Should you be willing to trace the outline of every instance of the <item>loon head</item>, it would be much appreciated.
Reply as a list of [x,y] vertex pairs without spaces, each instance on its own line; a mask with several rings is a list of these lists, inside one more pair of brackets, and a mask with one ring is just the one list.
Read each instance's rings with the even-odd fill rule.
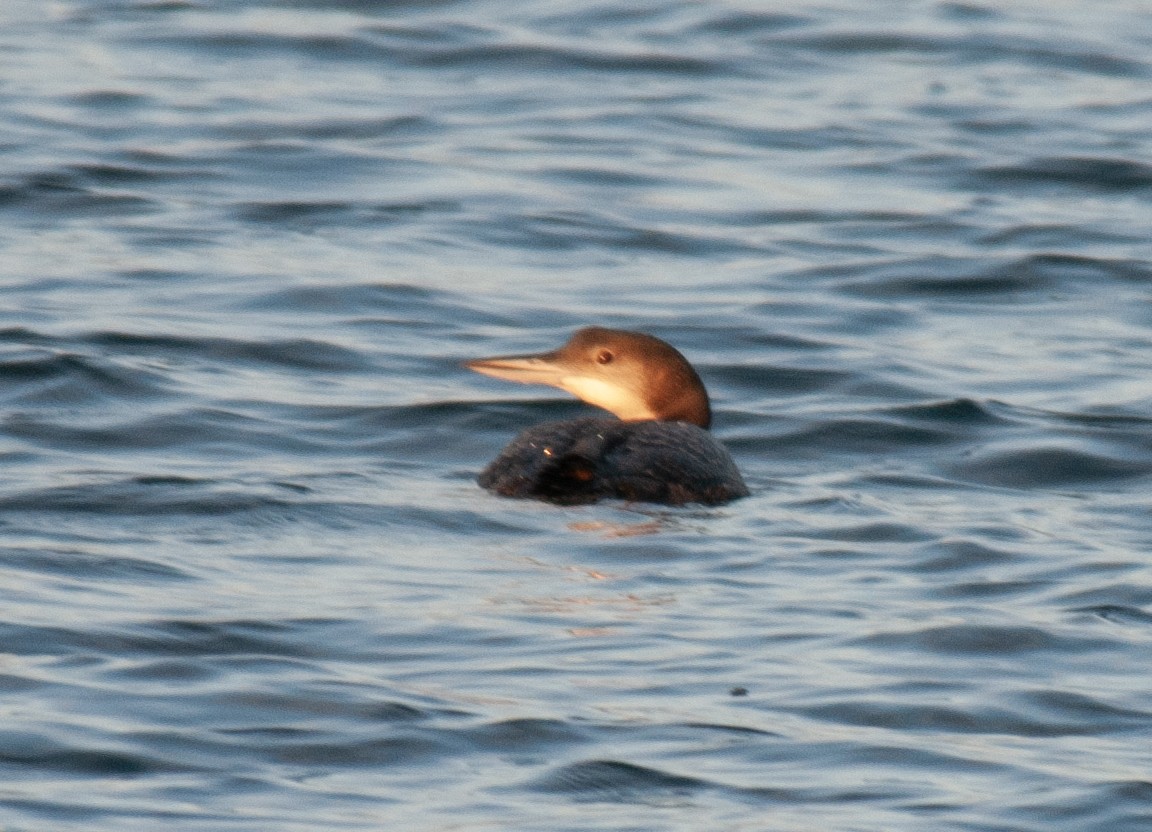
[[666,342],[647,334],[596,327],[580,329],[559,350],[538,354],[495,357],[467,362],[466,367],[489,376],[529,384],[545,384],[563,389],[588,403],[605,409],[626,421],[656,420],[688,422],[706,429],[710,426],[711,413],[708,395],[696,371],[682,354]]

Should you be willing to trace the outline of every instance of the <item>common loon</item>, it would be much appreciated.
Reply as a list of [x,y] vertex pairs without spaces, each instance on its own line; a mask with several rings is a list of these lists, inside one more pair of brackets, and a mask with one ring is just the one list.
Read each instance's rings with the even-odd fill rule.
[[688,503],[721,504],[750,494],[728,451],[709,433],[711,410],[706,389],[688,359],[666,342],[647,334],[589,326],[576,332],[559,350],[538,354],[494,357],[466,362],[466,368],[505,380],[558,387],[616,415],[618,419],[589,417],[541,424],[521,432],[477,478],[481,486],[503,496],[539,499],[561,504],[584,504],[607,498],[677,505]]

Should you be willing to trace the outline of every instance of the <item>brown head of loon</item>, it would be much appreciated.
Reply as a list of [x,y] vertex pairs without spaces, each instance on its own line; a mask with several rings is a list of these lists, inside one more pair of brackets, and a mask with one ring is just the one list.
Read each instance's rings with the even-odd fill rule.
[[478,476],[482,487],[505,496],[541,499],[562,504],[591,503],[605,497],[676,505],[687,503],[720,504],[750,493],[726,449],[709,433],[711,410],[707,391],[688,359],[666,342],[647,334],[596,327],[580,329],[558,350],[539,354],[506,356],[475,360],[464,365],[475,371],[505,380],[558,387],[614,414],[618,419],[590,417],[542,424],[525,430]]

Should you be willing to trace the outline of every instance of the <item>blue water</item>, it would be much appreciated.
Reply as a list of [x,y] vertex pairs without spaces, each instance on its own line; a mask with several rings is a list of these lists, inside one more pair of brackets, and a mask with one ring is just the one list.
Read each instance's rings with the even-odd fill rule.
[[[1152,826],[1152,14],[1143,2],[650,2],[7,0],[0,8],[0,822],[6,832],[53,830],[739,830],[1132,832]],[[524,426],[589,412],[557,391],[507,384],[464,371],[466,358],[551,348],[587,323],[651,331],[693,359],[714,397],[716,430],[743,470],[754,496],[714,510],[617,504],[570,508],[496,498],[475,486],[474,475]]]

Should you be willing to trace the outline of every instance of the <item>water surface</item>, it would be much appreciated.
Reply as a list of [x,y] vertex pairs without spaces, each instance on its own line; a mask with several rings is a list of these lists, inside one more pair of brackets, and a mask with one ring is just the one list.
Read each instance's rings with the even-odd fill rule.
[[[9,830],[648,830],[1143,830],[1152,827],[1151,520],[1152,186],[1152,17],[1141,3],[693,3],[295,2],[15,0],[0,10],[0,496],[1,823]],[[717,432],[742,467],[754,496],[715,510],[610,504],[573,509],[494,498],[473,477],[520,428],[588,412],[555,391],[504,384],[462,370],[465,358],[550,348],[587,323],[643,330],[670,340],[694,361],[713,394]]]

